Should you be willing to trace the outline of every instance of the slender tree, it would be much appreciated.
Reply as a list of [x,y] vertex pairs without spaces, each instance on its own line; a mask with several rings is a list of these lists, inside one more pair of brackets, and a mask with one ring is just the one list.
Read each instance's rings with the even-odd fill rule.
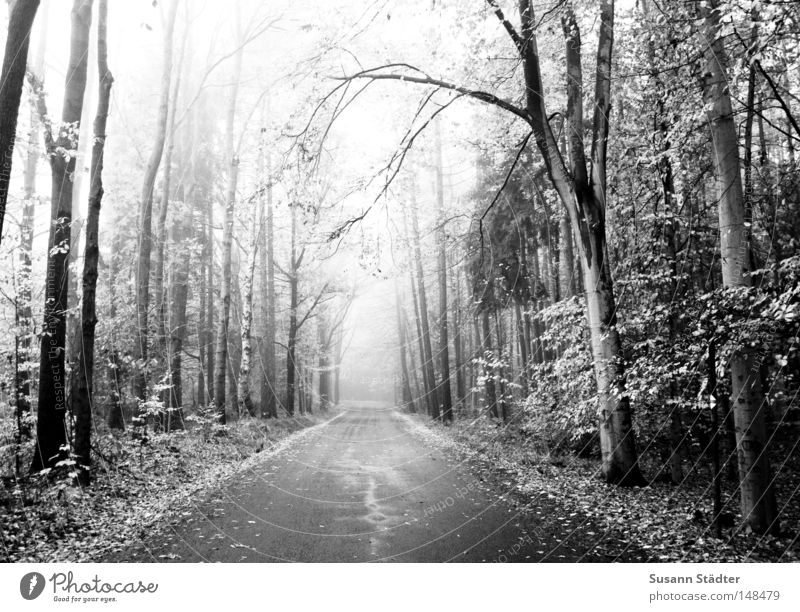
[[157,113],[154,144],[146,166],[141,189],[139,215],[139,237],[136,272],[136,291],[137,337],[133,347],[133,356],[136,361],[133,382],[133,395],[140,400],[146,400],[149,323],[151,258],[153,242],[152,227],[152,211],[156,179],[161,162],[166,138],[173,64],[173,36],[178,0],[168,0],[163,27],[163,48],[159,103]]
[[238,390],[238,406],[240,415],[246,413],[252,416],[256,415],[255,407],[251,395],[250,376],[252,357],[251,331],[253,319],[253,288],[255,276],[258,249],[261,239],[261,230],[263,226],[264,211],[254,207],[250,249],[244,283],[243,307],[241,325],[242,360],[239,371]]
[[95,329],[97,321],[95,297],[98,273],[99,249],[99,225],[101,205],[104,191],[102,176],[106,136],[106,128],[113,78],[107,60],[108,0],[99,0],[97,34],[97,61],[99,81],[99,92],[97,108],[93,129],[94,134],[91,161],[89,206],[87,218],[82,287],[81,316],[82,341],[72,409],[75,416],[75,450],[80,466],[79,477],[83,484],[88,484],[90,479],[92,411]]
[[437,231],[439,302],[439,350],[441,382],[437,389],[437,396],[440,402],[442,421],[447,422],[452,422],[453,418],[451,384],[450,386],[450,364],[448,316],[447,252],[446,220],[444,206],[444,190],[442,166],[442,149],[440,125],[438,121],[434,124],[435,154],[435,173],[437,209]]
[[[234,127],[238,94],[242,68],[243,45],[238,44],[234,59],[233,78],[230,89],[225,132],[225,151],[228,167],[225,214],[223,223],[222,270],[219,317],[217,326],[216,351],[215,361],[217,367],[214,379],[214,400],[219,422],[223,424],[226,422],[226,365],[228,361],[228,337],[230,318],[232,282],[232,251],[234,224],[234,215],[239,167],[239,157],[234,142]],[[242,29],[240,7],[236,3],[236,39],[240,44],[242,40]]]
[[417,293],[419,302],[418,319],[421,329],[421,340],[424,353],[422,366],[424,370],[426,383],[426,400],[430,417],[437,421],[441,415],[438,399],[429,319],[427,298],[422,261],[419,221],[415,195],[415,188],[412,184],[412,194],[413,198],[411,208],[413,248],[416,271]]

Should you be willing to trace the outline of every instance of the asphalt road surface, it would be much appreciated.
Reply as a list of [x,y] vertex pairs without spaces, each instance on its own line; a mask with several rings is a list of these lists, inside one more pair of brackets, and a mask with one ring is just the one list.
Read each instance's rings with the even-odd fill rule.
[[521,513],[515,501],[503,491],[502,487],[424,440],[406,417],[388,406],[361,404],[348,407],[327,422],[300,433],[283,450],[266,455],[256,466],[233,477],[225,485],[197,502],[171,525],[126,551],[119,560],[131,561],[294,562],[446,562],[512,562],[593,560],[573,547],[562,547],[568,526],[558,524],[561,531],[542,527],[527,513]]

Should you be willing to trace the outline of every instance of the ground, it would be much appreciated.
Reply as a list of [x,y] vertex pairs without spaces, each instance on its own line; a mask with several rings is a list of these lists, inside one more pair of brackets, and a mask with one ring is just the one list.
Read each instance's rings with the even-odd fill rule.
[[[144,445],[134,431],[99,438],[100,456],[92,486],[81,491],[67,474],[26,479],[0,490],[0,561],[362,562],[377,561],[423,562],[790,561],[798,560],[798,510],[783,503],[781,536],[761,536],[736,529],[737,515],[718,537],[711,521],[711,499],[707,473],[692,472],[680,487],[656,480],[648,486],[625,488],[605,484],[599,476],[597,460],[541,453],[535,439],[513,423],[462,415],[449,426],[375,402],[345,403],[334,412],[273,420],[245,418],[220,428],[211,421],[192,422],[192,430],[150,436]],[[790,500],[798,485],[795,478],[778,482],[778,499]],[[726,508],[736,512],[736,490],[725,491]]]
[[323,424],[298,432],[284,448],[270,453],[179,513],[179,517],[137,544],[109,557],[107,561],[183,561],[259,562],[280,561],[352,562],[378,561],[437,562],[594,561],[607,559],[577,544],[588,540],[594,524],[578,513],[563,518],[556,503],[547,496],[525,503],[506,485],[491,476],[478,465],[433,442],[420,422],[388,406],[360,404],[349,406]]

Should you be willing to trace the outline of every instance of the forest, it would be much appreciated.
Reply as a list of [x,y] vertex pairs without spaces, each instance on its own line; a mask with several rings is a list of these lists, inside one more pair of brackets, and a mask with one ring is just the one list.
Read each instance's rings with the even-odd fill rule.
[[[528,561],[798,561],[800,526],[800,4],[781,0],[327,0],[323,3],[283,0],[8,0],[0,103],[0,561],[209,560],[488,560],[493,555]],[[365,548],[311,549],[256,522],[344,538],[374,532]],[[497,504],[507,504],[526,528],[512,534],[505,522],[495,546],[455,515],[494,520]],[[364,510],[336,520],[321,502],[341,495]],[[293,485],[310,497],[302,512],[281,496]],[[322,475],[295,477],[292,452]],[[464,538],[458,555],[444,544],[457,524]],[[246,482],[258,497],[257,511],[237,496]],[[397,499],[432,486],[412,508]],[[215,533],[191,532],[192,521],[214,525]]]

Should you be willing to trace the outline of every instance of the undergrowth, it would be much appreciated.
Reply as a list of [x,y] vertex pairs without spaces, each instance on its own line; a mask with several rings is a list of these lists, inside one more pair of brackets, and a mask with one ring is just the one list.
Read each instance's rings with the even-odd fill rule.
[[106,433],[95,438],[93,480],[90,487],[79,488],[68,466],[46,474],[18,478],[6,476],[0,489],[0,562],[74,562],[97,561],[125,547],[176,514],[182,512],[193,496],[254,462],[291,434],[326,419],[330,415],[264,420],[246,418],[225,426],[195,421],[187,424],[188,430],[142,435],[142,428],[132,428],[122,433]]
[[[559,507],[562,517],[582,516],[585,528],[570,535],[575,538],[593,537],[591,542],[583,542],[593,555],[612,561],[689,562],[729,562],[800,561],[798,537],[800,510],[792,500],[800,483],[800,460],[793,444],[775,444],[773,458],[780,467],[775,481],[782,529],[781,536],[759,535],[737,528],[741,523],[736,486],[726,480],[723,489],[723,530],[719,538],[711,519],[713,512],[711,476],[707,469],[692,469],[680,485],[655,480],[645,487],[619,487],[606,484],[600,477],[600,465],[596,459],[578,457],[574,454],[545,451],[514,421],[505,424],[482,417],[474,420],[459,420],[446,427],[420,416],[413,419],[415,431],[432,443],[450,450],[494,476],[500,487],[508,489],[530,510],[543,496]],[[658,465],[643,465],[643,470],[650,474],[659,473]],[[569,535],[562,544],[567,547]]]

